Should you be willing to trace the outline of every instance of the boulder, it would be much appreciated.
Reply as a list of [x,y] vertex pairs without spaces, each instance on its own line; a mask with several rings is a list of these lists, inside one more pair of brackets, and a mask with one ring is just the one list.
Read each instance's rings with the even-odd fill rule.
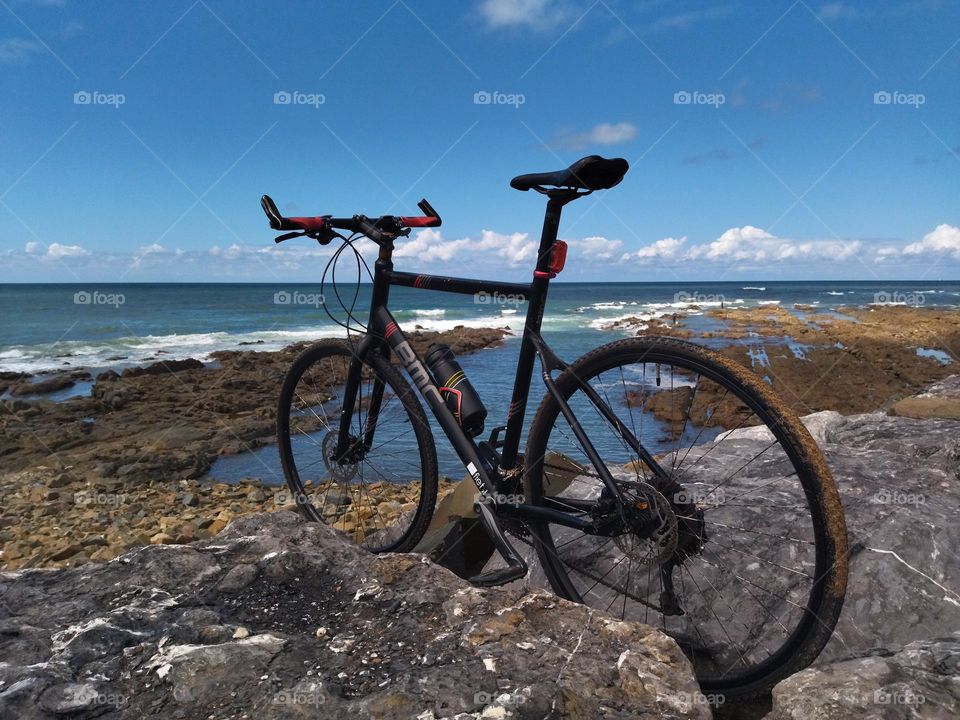
[[685,657],[673,640],[645,624],[617,621],[605,613],[563,601],[546,592],[522,593],[477,589],[420,555],[370,555],[327,526],[303,522],[291,512],[255,515],[232,523],[218,538],[189,545],[144,547],[105,564],[66,570],[27,570],[0,574],[0,716],[23,718],[79,717],[144,718],[254,717],[258,718],[343,717],[370,718],[711,718]]
[[869,656],[847,660],[807,669],[778,684],[773,693],[773,708],[764,720],[858,720],[862,718],[908,718],[942,720],[960,717],[960,632],[950,637],[910,643],[897,652],[879,650]]

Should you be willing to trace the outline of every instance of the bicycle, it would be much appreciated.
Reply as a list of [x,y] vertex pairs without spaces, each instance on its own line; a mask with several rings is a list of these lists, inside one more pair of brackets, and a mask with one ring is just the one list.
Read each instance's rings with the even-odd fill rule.
[[[626,620],[653,621],[678,642],[692,662],[704,693],[754,697],[813,661],[830,638],[843,604],[847,570],[846,532],[839,497],[824,459],[804,426],[757,376],[717,352],[674,338],[642,335],[610,342],[567,364],[553,352],[540,333],[549,284],[564,268],[567,244],[557,239],[562,209],[569,202],[620,183],[629,168],[625,160],[587,156],[563,171],[516,176],[510,186],[546,195],[547,205],[535,268],[529,284],[407,273],[393,269],[394,242],[416,227],[438,227],[442,220],[425,199],[418,204],[425,216],[283,217],[268,195],[261,202],[274,230],[289,231],[276,242],[305,235],[326,244],[339,237],[343,242],[333,258],[364,236],[378,244],[368,322],[358,340],[324,340],[309,347],[294,362],[282,386],[277,423],[282,467],[299,510],[308,520],[329,522],[374,552],[410,551],[423,536],[438,500],[437,453],[424,405],[430,410],[478,490],[474,510],[503,564],[469,579],[478,586],[500,585],[525,576],[534,553],[556,595],[606,610]],[[428,367],[437,357],[449,362],[450,353],[432,348],[423,361],[387,307],[392,286],[465,294],[498,293],[526,301],[527,310],[506,421],[478,443],[487,411],[458,366]],[[525,453],[519,451],[533,372],[538,359],[546,392],[529,426]],[[719,446],[738,460],[717,462]],[[513,541],[532,547],[524,557]]]

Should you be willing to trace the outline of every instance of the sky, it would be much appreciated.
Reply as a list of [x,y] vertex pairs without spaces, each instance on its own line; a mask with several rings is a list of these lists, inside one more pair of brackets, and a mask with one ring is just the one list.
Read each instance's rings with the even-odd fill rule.
[[960,1],[932,0],[711,2],[596,0],[334,0],[322,3],[209,0],[0,0],[0,282],[278,281],[318,279],[332,250],[302,238],[276,247],[258,202],[267,192],[288,215],[417,214],[416,201],[425,196],[444,218],[442,228],[417,231],[397,245],[396,267],[413,271],[517,280],[529,279],[545,206],[541,196],[508,187],[514,174],[561,169],[586,154],[626,158],[632,167],[620,186],[578,200],[566,208],[560,234],[571,246],[562,280],[673,281],[764,279],[960,279]]

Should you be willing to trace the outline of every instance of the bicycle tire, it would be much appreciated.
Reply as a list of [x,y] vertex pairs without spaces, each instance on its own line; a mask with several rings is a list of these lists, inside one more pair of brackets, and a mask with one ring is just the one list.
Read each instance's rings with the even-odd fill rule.
[[[400,403],[416,442],[419,458],[420,478],[409,478],[409,483],[420,482],[420,490],[415,510],[405,530],[392,530],[381,538],[384,542],[366,544],[366,529],[358,539],[359,530],[354,530],[354,538],[373,552],[410,552],[422,538],[432,518],[438,487],[437,457],[433,436],[425,413],[413,390],[396,367],[392,365],[378,352],[370,352],[364,363],[365,371],[382,380],[385,386]],[[327,498],[324,494],[324,508],[318,509],[310,499],[310,491],[301,477],[291,437],[291,415],[299,412],[294,405],[300,383],[308,372],[326,360],[335,358],[347,364],[354,356],[354,345],[342,340],[325,340],[311,345],[296,358],[284,379],[277,409],[277,432],[281,463],[286,481],[299,511],[308,521],[323,521]],[[386,495],[388,486],[384,472],[377,470],[376,481],[367,486],[367,506],[373,506],[372,488],[380,484]],[[359,528],[363,522],[360,516],[364,490],[363,465],[361,460],[359,498],[355,525]],[[382,409],[378,420],[376,441],[382,441],[381,447],[400,436],[383,439],[385,416]],[[316,411],[311,412],[328,433],[337,431],[339,421],[327,423],[327,412],[323,408],[324,417],[320,418]],[[354,497],[353,490],[341,491],[341,497]],[[319,444],[314,439],[312,451],[316,457]],[[363,427],[362,413],[357,410],[358,421]],[[364,398],[358,394],[357,409]],[[334,390],[334,382],[324,389]],[[397,489],[390,484],[390,493]]]
[[[622,369],[628,363],[679,363],[729,390],[765,423],[792,462],[808,506],[816,545],[815,554],[816,566],[805,612],[783,646],[748,671],[727,679],[698,675],[703,692],[744,699],[763,696],[779,681],[811,664],[831,637],[842,608],[847,578],[847,535],[839,496],[825,460],[806,428],[763,381],[746,368],[709,349],[671,338],[644,336],[612,342],[583,355],[555,380],[563,398],[569,401],[581,384],[616,367]],[[560,413],[559,404],[547,393],[536,412],[531,427],[526,451],[525,487],[530,504],[543,504],[545,467],[552,432]],[[538,557],[553,590],[567,600],[584,601],[569,573],[579,571],[564,564],[547,522],[531,522],[529,526]],[[629,569],[624,593],[631,593]]]

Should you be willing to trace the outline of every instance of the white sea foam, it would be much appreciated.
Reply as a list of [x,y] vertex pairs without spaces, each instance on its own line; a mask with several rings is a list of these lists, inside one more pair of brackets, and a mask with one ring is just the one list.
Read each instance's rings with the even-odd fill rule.
[[446,310],[441,308],[434,308],[432,309],[417,309],[413,311],[417,317],[434,317],[441,318],[445,316]]
[[744,290],[748,290],[765,291],[767,287],[749,286],[745,286],[740,289]]
[[11,346],[0,353],[0,369],[8,371],[29,372],[76,367],[100,368],[107,367],[121,367],[171,359],[195,358],[207,362],[212,353],[219,350],[277,350],[297,342],[343,335],[343,329],[333,324],[309,329],[275,330],[233,334],[225,332],[137,336],[118,338],[102,342],[88,341],[64,341],[26,346]]

